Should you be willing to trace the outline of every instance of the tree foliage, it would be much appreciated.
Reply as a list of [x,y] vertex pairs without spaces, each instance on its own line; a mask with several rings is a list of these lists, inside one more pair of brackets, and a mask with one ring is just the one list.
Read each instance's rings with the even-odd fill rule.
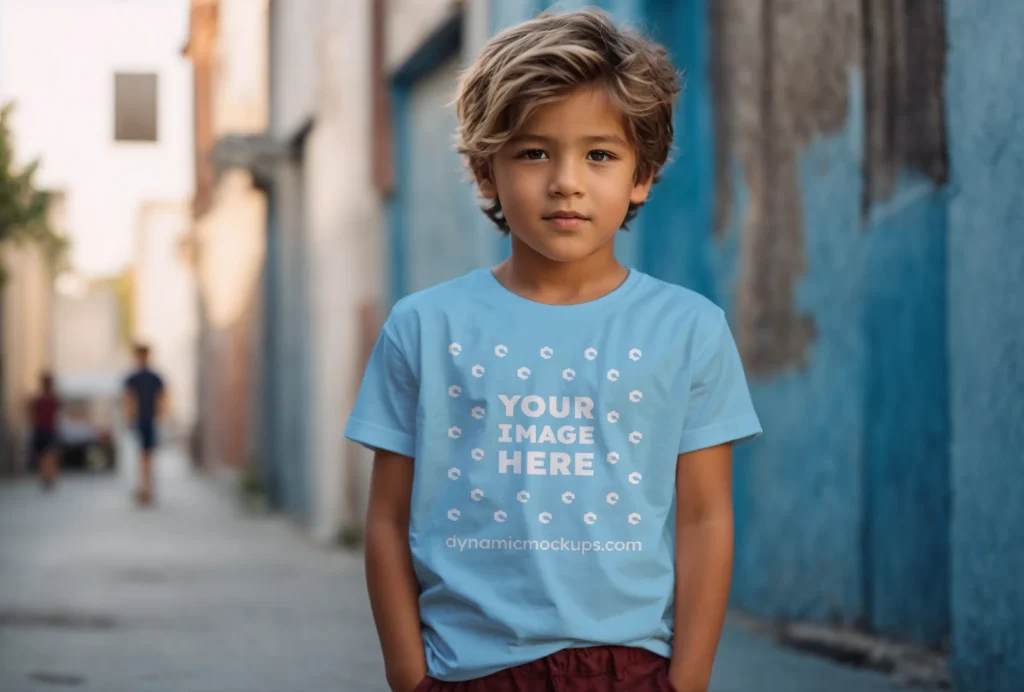
[[[27,241],[37,243],[43,250],[54,267],[63,261],[66,245],[65,240],[56,234],[50,223],[49,212],[51,196],[47,191],[38,189],[35,183],[35,176],[39,164],[38,159],[16,170],[12,139],[9,124],[10,115],[14,105],[9,103],[0,107],[0,250],[5,243]],[[3,267],[0,263],[0,281],[2,281]]]

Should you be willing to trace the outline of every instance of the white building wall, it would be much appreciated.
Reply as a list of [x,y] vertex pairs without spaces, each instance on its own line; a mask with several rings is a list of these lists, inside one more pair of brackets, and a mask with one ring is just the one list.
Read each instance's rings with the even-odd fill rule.
[[343,439],[343,428],[362,377],[362,335],[360,315],[364,306],[380,302],[382,268],[380,253],[381,213],[372,178],[372,97],[370,0],[326,0],[314,37],[317,50],[316,126],[307,141],[306,160],[308,238],[310,243],[313,363],[313,532],[320,540],[333,539],[340,528],[361,525],[368,491],[368,454]]
[[269,53],[268,20],[269,0],[219,0],[218,17],[216,91],[213,97],[213,128],[215,136],[227,134],[252,134],[265,132],[268,120],[268,81]]
[[[197,233],[201,246],[198,276],[212,325],[219,329],[229,328],[241,319],[255,296],[265,252],[266,202],[264,194],[255,188],[249,171],[236,169],[223,172],[215,185],[210,209],[197,223]],[[268,71],[269,67],[268,0],[220,0],[219,8],[215,79],[212,97],[214,139],[235,135],[254,135],[264,133],[268,125],[269,103]]]
[[[140,203],[150,199],[183,199],[191,197],[193,184],[192,141],[192,95],[189,66],[180,53],[187,36],[188,0],[147,0],[138,3],[113,0],[0,0],[0,101],[17,101],[12,127],[20,161],[41,157],[39,182],[43,187],[66,190],[72,262],[85,274],[109,274],[121,270],[132,258],[135,223]],[[158,73],[158,143],[114,142],[114,73],[135,71]]]
[[[305,143],[302,169],[304,184],[304,232],[308,246],[311,347],[310,446],[311,531],[318,540],[333,540],[341,528],[361,528],[365,516],[371,453],[343,439],[343,431],[360,384],[367,341],[376,337],[372,315],[382,317],[384,281],[387,271],[383,253],[385,235],[380,198],[373,182],[373,76],[371,68],[371,0],[271,0],[271,133],[278,138],[290,138],[309,121],[314,124]],[[391,0],[388,4],[385,65],[388,72],[398,67],[435,31],[460,10],[456,0]],[[466,50],[473,53],[489,33],[485,4],[465,8]]]
[[[270,133],[276,137],[287,138],[295,134],[313,114],[316,100],[317,70],[317,44],[314,38],[322,31],[318,24],[325,5],[331,0],[270,0],[271,39],[270,48],[272,92]],[[352,0],[353,4],[358,4],[362,0]]]
[[[203,311],[203,342],[198,365],[204,377],[197,387],[202,419],[197,429],[205,462],[214,468],[242,467],[266,452],[262,448],[260,386],[259,382],[262,297],[260,280],[266,251],[266,196],[255,186],[249,170],[231,169],[220,172],[210,192],[209,206],[195,222],[194,235],[197,250],[195,268]],[[209,107],[214,141],[229,136],[262,135],[266,132],[269,110],[269,0],[218,0],[217,31],[210,48],[211,87]],[[207,47],[197,40],[195,56]]]
[[130,365],[130,357],[123,337],[122,326],[124,317],[116,289],[110,282],[84,282],[72,289],[56,292],[54,304],[54,369],[59,374],[83,374],[98,373],[115,374]]

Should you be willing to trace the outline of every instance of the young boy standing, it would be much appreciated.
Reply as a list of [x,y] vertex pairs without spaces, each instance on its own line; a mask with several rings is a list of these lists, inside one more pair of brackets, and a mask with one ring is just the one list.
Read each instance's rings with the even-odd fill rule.
[[678,76],[659,46],[614,26],[603,14],[588,11],[543,16],[496,35],[464,76],[458,93],[459,145],[499,230],[511,233],[512,255],[503,263],[406,297],[395,306],[377,342],[345,435],[376,450],[371,483],[366,558],[370,595],[390,685],[397,692],[537,690],[582,691],[706,691],[725,613],[732,563],[731,444],[761,433],[724,312],[699,295],[620,265],[613,252],[615,235],[643,204],[670,150]]
[[154,497],[154,474],[153,463],[154,451],[158,445],[157,434],[158,420],[165,408],[166,398],[164,382],[160,376],[149,367],[149,347],[139,343],[135,348],[136,370],[126,378],[124,385],[126,419],[132,422],[140,445],[139,484],[135,494],[136,503],[144,507],[152,505]]

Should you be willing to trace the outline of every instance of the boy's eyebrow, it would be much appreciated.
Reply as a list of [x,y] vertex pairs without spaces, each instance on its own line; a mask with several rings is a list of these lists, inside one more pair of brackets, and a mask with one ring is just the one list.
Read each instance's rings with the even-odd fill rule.
[[[628,146],[628,143],[620,136],[613,134],[604,134],[600,135],[591,135],[580,138],[586,142],[592,144],[606,143],[607,144],[616,144],[622,146]],[[511,138],[509,143],[517,143],[523,141],[534,141],[549,144],[554,141],[554,138],[532,133],[521,133]]]

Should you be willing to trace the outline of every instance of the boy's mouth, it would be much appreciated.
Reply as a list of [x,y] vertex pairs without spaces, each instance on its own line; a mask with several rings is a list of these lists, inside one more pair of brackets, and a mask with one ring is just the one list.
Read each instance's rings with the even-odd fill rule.
[[570,230],[578,228],[585,222],[590,219],[579,212],[571,211],[557,211],[542,217],[547,221],[551,222],[557,227],[561,229]]

